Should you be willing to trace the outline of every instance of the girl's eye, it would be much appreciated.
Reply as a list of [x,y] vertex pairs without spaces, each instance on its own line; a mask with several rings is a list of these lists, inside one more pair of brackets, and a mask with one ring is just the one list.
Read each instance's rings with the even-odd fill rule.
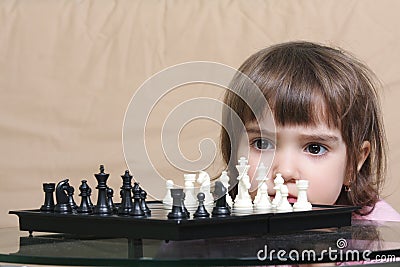
[[260,150],[273,149],[274,147],[274,146],[270,140],[266,139],[257,139],[253,141],[252,146],[257,149]]
[[327,149],[323,146],[319,144],[311,144],[306,147],[306,152],[307,152],[314,155],[322,155],[326,153],[327,151]]

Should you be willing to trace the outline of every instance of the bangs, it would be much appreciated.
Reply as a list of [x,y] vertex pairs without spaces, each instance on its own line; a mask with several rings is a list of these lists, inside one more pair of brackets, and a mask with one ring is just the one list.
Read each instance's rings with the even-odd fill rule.
[[275,120],[276,125],[283,126],[315,126],[319,124],[325,124],[330,128],[339,128],[340,116],[341,111],[337,110],[337,105],[332,105],[323,95],[320,89],[316,87],[299,86],[303,88],[295,87],[280,88],[279,90],[270,90],[273,94],[268,97],[270,106]]

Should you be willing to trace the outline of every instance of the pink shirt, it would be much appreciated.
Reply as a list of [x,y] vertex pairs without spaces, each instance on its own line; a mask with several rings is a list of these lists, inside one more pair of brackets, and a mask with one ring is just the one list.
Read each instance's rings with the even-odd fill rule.
[[384,221],[399,221],[400,223],[400,214],[385,201],[381,200],[376,203],[374,210],[369,214],[364,216],[363,216],[356,214],[353,215],[353,219],[371,220]]

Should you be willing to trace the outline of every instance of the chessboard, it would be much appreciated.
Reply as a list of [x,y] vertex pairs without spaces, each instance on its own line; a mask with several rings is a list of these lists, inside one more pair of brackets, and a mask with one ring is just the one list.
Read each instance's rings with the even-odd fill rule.
[[35,210],[10,211],[10,214],[16,214],[19,218],[19,226],[21,231],[63,233],[81,236],[112,237],[121,237],[141,239],[176,240],[184,240],[234,236],[259,236],[268,234],[293,232],[312,229],[317,229],[347,226],[351,225],[351,215],[358,207],[348,206],[315,205],[311,211],[284,213],[259,213],[251,211],[233,212],[229,217],[214,217],[194,219],[173,220],[166,217],[170,210],[165,209],[162,203],[149,201],[148,205],[152,212],[150,217],[138,218],[127,215],[121,216],[116,214],[112,215],[81,214],[75,213],[65,214]]
[[[79,189],[80,202],[78,206],[74,199],[75,188],[65,179],[57,183],[43,183],[43,189],[45,196],[44,204],[38,209],[14,211],[8,212],[19,217],[20,231],[61,233],[82,236],[91,236],[100,238],[107,237],[117,238],[121,237],[137,239],[186,240],[219,237],[244,236],[257,236],[306,230],[347,226],[351,225],[352,212],[359,208],[353,206],[317,205],[308,203],[305,194],[302,203],[305,209],[293,209],[291,205],[287,200],[287,194],[283,185],[279,185],[282,200],[280,206],[274,209],[267,209],[262,205],[253,205],[249,197],[241,199],[243,203],[247,202],[251,205],[236,207],[239,202],[235,200],[232,208],[227,201],[227,189],[222,181],[216,181],[211,196],[209,178],[203,175],[201,179],[203,183],[202,191],[197,194],[197,200],[193,199],[194,203],[185,202],[185,196],[191,195],[194,199],[193,175],[187,176],[185,191],[181,188],[170,188],[167,192],[167,197],[171,197],[171,202],[161,201],[146,201],[147,194],[136,181],[132,186],[132,176],[127,169],[122,177],[122,185],[119,194],[121,199],[121,203],[113,203],[114,190],[107,186],[107,180],[110,174],[105,173],[104,166],[100,164],[100,172],[94,175],[97,181],[96,187],[98,191],[96,205],[91,202],[91,189],[86,180],[82,180]],[[269,200],[265,194],[257,201],[269,204]],[[208,195],[214,201],[205,204]],[[56,196],[56,201],[54,201],[54,191]],[[280,209],[283,202],[285,207]]]

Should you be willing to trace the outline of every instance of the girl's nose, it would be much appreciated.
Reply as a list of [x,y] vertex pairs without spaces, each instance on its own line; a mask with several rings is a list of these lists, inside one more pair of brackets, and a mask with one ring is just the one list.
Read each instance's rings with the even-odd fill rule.
[[277,173],[281,173],[286,183],[289,182],[295,182],[295,180],[299,179],[299,161],[296,157],[294,153],[282,152],[280,152],[276,151],[274,160],[271,168],[273,177],[271,178],[273,179],[275,178]]

